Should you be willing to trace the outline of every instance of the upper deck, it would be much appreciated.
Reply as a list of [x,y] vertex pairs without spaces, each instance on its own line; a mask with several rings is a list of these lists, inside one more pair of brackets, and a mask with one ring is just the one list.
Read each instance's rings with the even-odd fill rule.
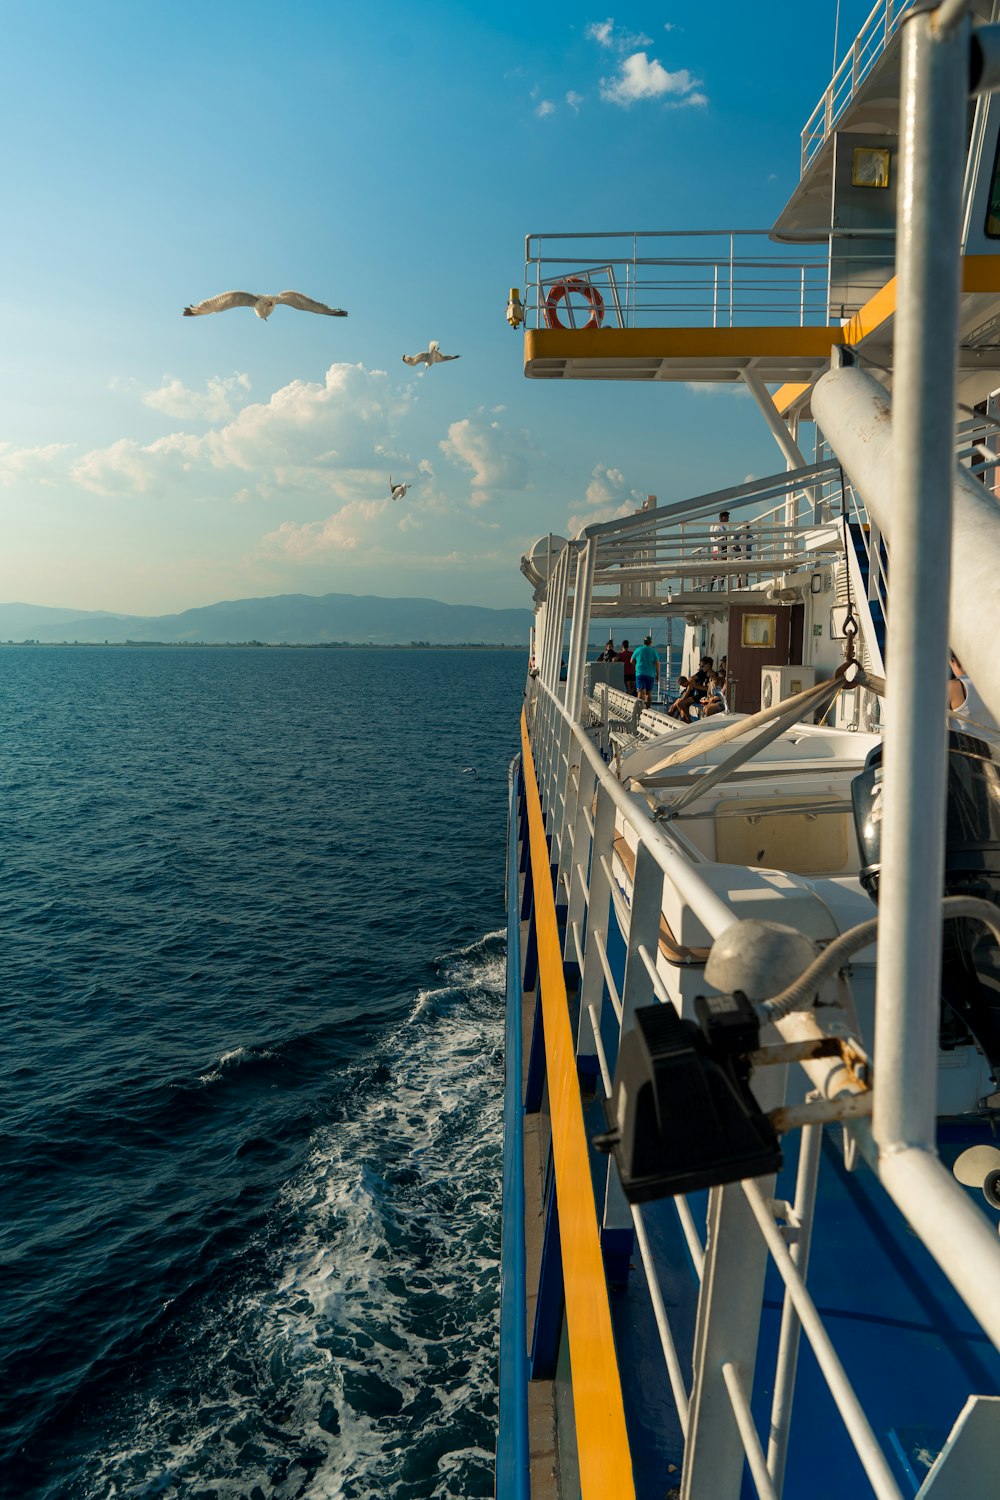
[[[891,371],[896,303],[895,250],[901,43],[905,22],[916,0],[879,0],[843,58],[801,134],[801,178],[771,229],[637,230],[531,234],[526,237],[524,287],[525,373],[529,378],[734,382],[753,371],[760,381],[786,386],[774,399],[782,414],[804,395],[837,344],[862,349],[873,366]],[[980,401],[996,386],[1000,352],[1000,174],[997,170],[1000,104],[986,96],[970,106],[965,180],[959,396],[964,401]],[[976,13],[989,15],[992,0],[976,0]]]

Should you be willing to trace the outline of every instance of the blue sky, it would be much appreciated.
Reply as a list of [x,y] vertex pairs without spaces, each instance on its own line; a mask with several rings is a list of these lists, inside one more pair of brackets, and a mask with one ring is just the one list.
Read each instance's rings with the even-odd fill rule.
[[[750,400],[668,386],[526,382],[522,341],[503,321],[508,288],[521,280],[527,231],[768,226],[797,181],[799,131],[831,75],[835,6],[675,5],[583,10],[578,5],[338,4],[39,4],[5,8],[0,180],[5,225],[0,250],[0,600],[156,614],[230,598],[292,592],[415,595],[504,606],[529,602],[516,562],[533,538],[655,492],[663,503],[784,467]],[[290,286],[351,312],[343,321],[278,308],[266,324],[247,310],[184,320],[182,306],[232,288],[271,293]],[[399,358],[433,339],[462,360],[415,374]],[[841,53],[869,7],[842,0]],[[388,502],[388,474],[415,481],[403,504]]]

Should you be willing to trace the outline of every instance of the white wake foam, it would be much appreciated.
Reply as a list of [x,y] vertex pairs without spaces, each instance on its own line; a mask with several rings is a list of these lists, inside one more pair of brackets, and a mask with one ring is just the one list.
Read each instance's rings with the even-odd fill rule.
[[504,959],[503,932],[489,935],[441,963],[442,986],[419,996],[406,1023],[376,1049],[352,1078],[343,1119],[319,1130],[306,1168],[286,1187],[279,1214],[287,1226],[271,1284],[221,1312],[221,1326],[192,1335],[190,1394],[178,1404],[150,1403],[134,1424],[128,1440],[103,1456],[91,1495],[154,1496],[188,1491],[226,1496],[307,1496],[309,1500],[352,1500],[373,1496],[463,1497],[492,1494],[499,1267]]

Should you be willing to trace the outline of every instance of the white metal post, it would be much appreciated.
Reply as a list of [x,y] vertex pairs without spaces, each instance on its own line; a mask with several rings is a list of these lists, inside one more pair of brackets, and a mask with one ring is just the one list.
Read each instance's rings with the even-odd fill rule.
[[578,557],[574,593],[572,626],[567,676],[566,706],[573,720],[579,720],[585,672],[597,544],[593,537],[587,541]]
[[[800,1318],[786,1288],[783,1306],[772,1403],[767,1465],[777,1496],[782,1495],[801,1332]],[[791,1248],[792,1259],[803,1279],[807,1277],[823,1132],[823,1125],[812,1124],[804,1127],[801,1134],[794,1207],[798,1228],[798,1238]]]
[[588,1024],[589,1008],[593,1006],[599,1023],[601,1015],[605,980],[600,950],[601,945],[606,943],[610,917],[610,881],[608,873],[613,846],[615,823],[615,805],[607,790],[599,784],[594,818],[593,851],[590,872],[589,894],[587,904],[583,970],[580,994],[580,1022],[578,1051],[590,1052],[590,1047],[582,1042]]
[[945,809],[946,731],[944,713],[927,715],[927,694],[945,693],[948,657],[948,616],[960,264],[961,190],[968,79],[969,18],[947,30],[938,29],[934,12],[917,12],[904,21],[902,69],[900,207],[893,460],[896,513],[892,559],[892,692],[888,699],[874,1051],[879,1068],[872,1127],[877,1143],[934,1146]]

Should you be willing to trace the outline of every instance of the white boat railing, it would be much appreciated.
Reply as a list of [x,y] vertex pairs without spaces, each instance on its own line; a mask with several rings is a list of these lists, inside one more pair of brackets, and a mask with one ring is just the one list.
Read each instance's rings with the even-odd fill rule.
[[[777,242],[763,229],[692,230],[537,233],[526,236],[524,307],[527,327],[675,327],[826,326],[830,323],[828,299],[829,261],[826,243],[803,252],[803,245]],[[884,254],[865,257],[869,267],[882,262],[885,282],[892,276],[893,250],[888,244]],[[860,293],[858,302],[844,305],[842,317],[850,317],[870,294],[870,289]],[[833,231],[833,236],[857,237],[858,231]]]
[[[670,1002],[650,954],[657,948],[665,878],[715,939],[738,919],[616,778],[595,745],[596,729],[586,729],[568,710],[558,686],[535,679],[530,699],[531,741],[556,877],[557,899],[567,905],[565,958],[579,965],[581,1022],[577,1051],[596,1053],[605,1094],[611,1096],[611,1073],[602,1038],[602,1004],[605,985],[621,1036],[639,1005]],[[726,1278],[739,1280],[741,1311],[731,1327],[714,1315],[714,1340],[729,1356],[717,1364],[762,1496],[779,1496],[790,1423],[799,1329],[804,1330],[876,1494],[883,1500],[903,1500],[900,1491],[805,1283],[819,1163],[820,1126],[809,1126],[804,1135],[794,1204],[774,1201],[769,1181],[712,1189],[707,1223],[699,1226],[683,1196],[672,1199],[697,1278],[704,1284],[706,1257],[738,1256],[742,1270],[729,1269]],[[746,1198],[750,1216],[785,1282],[782,1323],[773,1382],[770,1450],[766,1457],[749,1416],[746,1338],[751,1331],[754,1343],[763,1294],[762,1263],[754,1275],[742,1228],[741,1246],[711,1241],[710,1221],[723,1222],[722,1199]],[[609,1164],[602,1229],[618,1229],[632,1223],[660,1339],[665,1369],[684,1436],[690,1440],[691,1406],[697,1372],[685,1369],[649,1245],[641,1208],[626,1205],[613,1164]],[[628,955],[620,986],[607,956],[616,821],[629,827],[636,841],[636,861],[624,938]],[[780,1225],[794,1226],[796,1247],[790,1254]]]
[[[760,1497],[780,1497],[790,1429],[800,1335],[805,1334],[872,1488],[880,1500],[901,1500],[901,1491],[806,1284],[818,1166],[819,1127],[808,1127],[801,1144],[799,1175],[793,1203],[775,1202],[770,1179],[712,1189],[705,1224],[699,1225],[685,1199],[673,1201],[700,1287],[699,1335],[690,1369],[686,1369],[646,1235],[642,1212],[626,1203],[613,1163],[609,1163],[601,1220],[603,1230],[633,1229],[649,1291],[668,1380],[688,1446],[681,1497],[736,1495],[745,1455]],[[605,1092],[611,1088],[611,1071],[602,1036],[605,993],[614,1013],[620,1041],[639,1005],[671,1002],[651,956],[658,951],[666,881],[714,942],[738,918],[644,804],[622,786],[599,749],[604,734],[582,689],[595,592],[623,540],[659,547],[656,532],[680,515],[706,510],[705,496],[667,516],[649,512],[597,527],[561,551],[548,587],[538,675],[529,680],[530,739],[551,853],[556,902],[565,908],[565,959],[578,965],[580,976],[578,1052],[596,1055]],[[997,1306],[986,1307],[982,1288],[1000,1276],[1000,1249],[987,1222],[938,1163],[928,1160],[918,1182],[921,1202],[908,1198],[911,1224],[992,1339],[997,1342]],[[753,1422],[749,1404],[768,1254],[784,1282],[782,1318],[773,1377],[764,1377],[774,1390],[767,1452]],[[607,954],[612,908],[618,921],[624,904],[615,902],[615,832],[627,827],[636,858],[621,933],[627,950],[623,973],[618,973]],[[848,1126],[888,1193],[899,1202],[906,1164],[879,1158],[866,1125]],[[907,1086],[894,1050],[885,1048],[878,1063],[878,1088],[899,1091]],[[560,681],[567,617],[571,623],[565,684]],[[833,499],[834,476],[815,466]],[[783,476],[790,489],[803,479]]]
[[801,170],[803,174],[853,99],[861,84],[884,53],[890,41],[897,31],[905,14],[912,8],[915,0],[878,0],[858,32],[850,49],[836,68],[830,82],[801,132]]
[[[712,1324],[712,1371],[704,1352],[686,1369],[647,1238],[642,1210],[625,1202],[613,1163],[609,1164],[601,1228],[632,1226],[660,1339],[665,1371],[685,1438],[694,1443],[693,1402],[701,1382],[698,1422],[714,1431],[713,1446],[718,1444],[718,1411],[709,1417],[713,1381],[730,1408],[761,1497],[780,1497],[790,1428],[800,1333],[805,1334],[875,1494],[882,1500],[902,1500],[901,1491],[806,1283],[819,1165],[820,1125],[804,1129],[794,1202],[775,1201],[770,1179],[711,1189],[707,1220],[700,1225],[683,1196],[672,1200]],[[654,964],[666,880],[714,940],[738,919],[640,802],[622,786],[598,748],[600,729],[572,713],[576,661],[571,648],[568,684],[558,682],[559,657],[550,649],[546,672],[528,681],[530,738],[551,852],[557,902],[566,906],[565,959],[577,963],[580,975],[579,1053],[596,1054],[605,1095],[611,1095],[611,1070],[602,1037],[604,993],[615,1014],[619,1041],[639,1005],[671,1002]],[[764,1263],[748,1253],[746,1234],[751,1225],[784,1281],[781,1326],[773,1375],[764,1382],[774,1390],[767,1453],[750,1418],[748,1398],[764,1284]],[[615,833],[627,826],[635,843],[635,867],[622,937],[628,950],[623,977],[617,975],[606,950],[614,884]],[[575,637],[584,642],[585,599],[592,556],[561,557],[554,588],[574,575]],[[739,1293],[738,1317],[714,1305],[721,1277]],[[858,1127],[863,1149],[878,1169],[865,1127]],[[692,1489],[690,1493],[736,1494],[736,1489]],[[964,1294],[958,1256],[951,1276]],[[879,1076],[892,1073],[891,1057]]]

